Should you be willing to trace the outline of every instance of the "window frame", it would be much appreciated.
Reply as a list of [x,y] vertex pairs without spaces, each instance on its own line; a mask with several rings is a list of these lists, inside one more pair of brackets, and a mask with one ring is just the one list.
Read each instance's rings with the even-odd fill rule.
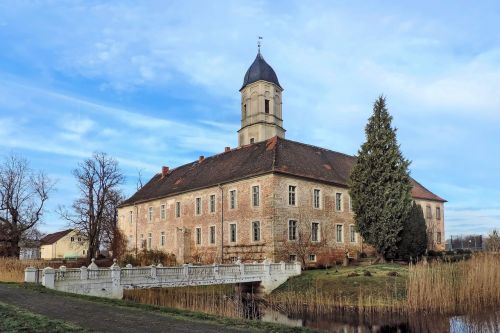
[[[237,207],[237,190],[235,189],[230,189],[229,192],[229,209],[232,210],[236,209]],[[233,196],[234,193],[234,198]]]
[[[342,224],[336,224],[335,231],[335,237],[336,243],[344,243],[344,231],[343,229],[344,225]],[[340,232],[341,238],[340,242],[339,240],[339,235],[338,230],[340,226],[341,234]]]
[[202,215],[202,201],[201,197],[196,197],[195,200],[195,216],[199,216]]
[[202,230],[201,226],[197,226],[199,227],[195,227],[195,245],[197,246],[201,246],[202,244]]
[[164,231],[161,231],[160,236],[160,246],[163,247],[165,246],[166,242],[166,236]]
[[[237,228],[238,230],[237,223],[233,222],[231,223],[229,223],[229,243],[237,243],[238,233]],[[234,241],[233,238],[233,225],[234,227]]]
[[217,239],[216,231],[216,227],[215,225],[211,225],[209,228],[209,244],[214,245],[216,244],[216,237]]
[[436,210],[435,212],[436,216],[436,220],[441,220],[441,208],[440,206],[436,206],[435,208]]
[[[317,188],[314,188],[313,191],[313,208],[316,209],[322,209],[322,196],[321,189]],[[318,192],[318,196],[316,198],[316,192]]]
[[428,219],[432,219],[432,209],[431,205],[426,205],[426,218]]
[[176,201],[175,204],[175,216],[176,218],[180,218],[181,216],[181,203],[180,201]]
[[209,212],[212,214],[216,213],[216,194],[210,194],[209,199]]
[[293,207],[297,206],[297,185],[288,184],[288,205]]
[[[261,222],[257,220],[258,221],[252,221],[251,228],[251,236],[252,242],[258,242],[262,241],[261,232]],[[256,229],[255,227],[257,227],[258,234],[255,233]],[[258,236],[256,240],[256,235]]]
[[[358,236],[356,231],[355,226],[354,224],[350,224],[349,227],[349,242],[353,244],[357,243],[358,241]],[[354,235],[354,240],[353,242],[352,237]],[[354,230],[354,233],[353,232]]]
[[154,216],[154,210],[153,206],[149,206],[148,209],[148,222],[151,223],[153,222]]
[[[288,235],[288,241],[297,241],[298,238],[297,231],[298,220],[293,219],[289,219],[288,222],[288,229],[287,227]],[[293,225],[293,238],[291,237],[292,235],[291,231],[292,229],[292,222],[294,222]]]
[[134,218],[133,210],[130,210],[129,213],[129,224],[133,224],[133,216]]
[[335,192],[335,211],[338,212],[342,212],[343,210],[343,193],[341,192]]
[[270,114],[270,99],[265,99],[264,102],[265,100],[264,109],[264,113],[266,114]]
[[166,204],[161,204],[160,207],[160,219],[162,220],[166,220]]
[[[251,188],[251,199],[252,207],[255,208],[260,207],[260,185],[252,185]],[[255,189],[257,189],[257,192],[255,192]]]
[[[312,221],[314,222],[311,222],[311,242],[312,242],[316,243],[321,241],[321,231],[320,222],[316,221]],[[316,234],[314,234],[314,225],[317,225]],[[314,238],[313,235],[317,236],[315,238],[317,239],[312,239]]]
[[147,244],[146,246],[147,250],[152,250],[152,232],[149,232],[148,235],[147,240]]
[[315,254],[309,254],[308,257],[309,262],[317,262],[317,255]]

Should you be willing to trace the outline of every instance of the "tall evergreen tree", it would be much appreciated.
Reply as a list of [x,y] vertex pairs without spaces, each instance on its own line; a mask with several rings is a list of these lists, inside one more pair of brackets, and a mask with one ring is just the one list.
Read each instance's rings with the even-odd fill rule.
[[409,216],[403,227],[401,235],[401,239],[398,245],[397,253],[399,257],[406,260],[410,259],[410,257],[415,258],[424,254],[427,248],[427,229],[423,211],[421,207],[414,202]]
[[351,174],[350,185],[350,192],[357,230],[367,243],[375,247],[379,255],[384,258],[395,256],[400,233],[412,207],[411,186],[408,168],[410,162],[403,157],[397,142],[396,131],[391,125],[392,117],[387,110],[385,97],[381,96],[374,102],[373,113],[365,127],[366,141],[359,150],[357,161]]

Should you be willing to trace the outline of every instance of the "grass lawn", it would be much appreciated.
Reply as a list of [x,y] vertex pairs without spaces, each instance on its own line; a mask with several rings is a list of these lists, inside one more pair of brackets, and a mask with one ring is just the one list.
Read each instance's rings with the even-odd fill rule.
[[[302,275],[292,278],[273,292],[273,296],[282,296],[288,293],[298,292],[304,294],[309,294],[320,293],[324,295],[330,295],[334,298],[342,298],[346,301],[350,301],[355,305],[358,301],[360,296],[366,297],[370,295],[373,299],[388,300],[386,299],[402,300],[406,298],[406,286],[408,274],[408,266],[396,264],[376,264],[359,266],[341,267],[326,269],[308,270],[303,272]],[[388,272],[397,272],[398,276],[389,276]],[[372,276],[365,276],[363,271],[369,271]],[[348,277],[354,272],[359,274],[359,276]]]
[[35,333],[58,332],[90,332],[82,328],[73,324],[58,320],[53,320],[43,316],[22,309],[17,307],[0,302],[0,332],[8,333],[9,332],[31,332]]

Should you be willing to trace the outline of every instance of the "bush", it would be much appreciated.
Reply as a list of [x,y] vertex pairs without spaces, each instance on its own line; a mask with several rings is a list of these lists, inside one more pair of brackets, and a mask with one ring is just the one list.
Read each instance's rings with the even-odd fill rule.
[[177,264],[175,255],[173,254],[157,250],[143,250],[138,253],[137,257],[132,253],[127,253],[119,258],[119,262],[120,266],[125,266],[126,264],[130,264],[134,266],[146,266],[154,264],[161,264],[164,266],[174,266]]
[[361,252],[359,255],[360,258],[367,258],[368,256],[365,252]]

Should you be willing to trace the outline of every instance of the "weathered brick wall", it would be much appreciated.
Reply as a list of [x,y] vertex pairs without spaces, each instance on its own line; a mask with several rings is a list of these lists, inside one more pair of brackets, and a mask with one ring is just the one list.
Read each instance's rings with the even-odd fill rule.
[[[224,258],[225,262],[239,258],[245,261],[261,260],[268,258],[274,261],[285,260],[293,253],[288,253],[288,220],[298,220],[298,227],[310,236],[311,222],[320,223],[320,233],[321,249],[315,249],[316,263],[342,260],[346,252],[352,258],[363,252],[373,255],[374,249],[364,243],[361,237],[357,234],[353,243],[350,238],[350,226],[354,226],[354,217],[350,207],[350,200],[347,188],[327,184],[279,174],[268,174],[223,185],[222,189],[217,186],[177,195],[119,209],[119,224],[132,249],[137,245],[141,248],[141,240],[147,243],[151,233],[151,249],[160,250],[175,254],[179,263],[196,261],[207,263],[220,260],[221,252],[222,219],[221,200],[222,190],[224,194]],[[437,249],[444,248],[444,208],[442,203],[436,202],[416,200],[425,209],[429,204],[434,218],[427,219],[428,227],[433,230],[434,240],[433,246]],[[251,190],[256,184],[260,189],[260,204],[257,208],[252,205]],[[252,238],[252,224],[255,220],[260,222],[261,236],[259,241],[254,242]],[[289,205],[288,194],[290,185],[296,186],[296,206]],[[313,208],[313,189],[320,189],[320,208]],[[230,224],[237,224],[237,242],[230,242]],[[236,189],[236,209],[230,209],[229,192]],[[210,226],[216,226],[216,244],[209,243]],[[210,212],[210,195],[216,195],[215,213]],[[195,203],[197,197],[201,198],[201,214],[197,215],[195,211]],[[336,209],[336,193],[341,193],[342,202],[340,211]],[[175,202],[181,202],[181,217],[175,217]],[[338,224],[342,226],[342,240],[337,240],[336,229]],[[196,228],[201,228],[201,244],[196,244]],[[166,218],[161,220],[161,205],[166,205]],[[153,220],[148,220],[148,208],[153,206]],[[438,245],[435,239],[438,231],[441,232],[442,242]],[[441,220],[436,219],[436,207],[441,207]],[[165,246],[160,245],[161,232],[165,232]],[[135,215],[132,224],[129,220],[130,210]]]
[[[428,249],[437,250],[445,250],[445,243],[444,220],[444,204],[441,202],[426,200],[419,199],[415,199],[415,202],[421,206],[423,210],[424,215],[426,222],[428,234]],[[438,213],[437,208],[439,208],[439,218]],[[428,209],[428,208],[430,208],[430,215]]]

